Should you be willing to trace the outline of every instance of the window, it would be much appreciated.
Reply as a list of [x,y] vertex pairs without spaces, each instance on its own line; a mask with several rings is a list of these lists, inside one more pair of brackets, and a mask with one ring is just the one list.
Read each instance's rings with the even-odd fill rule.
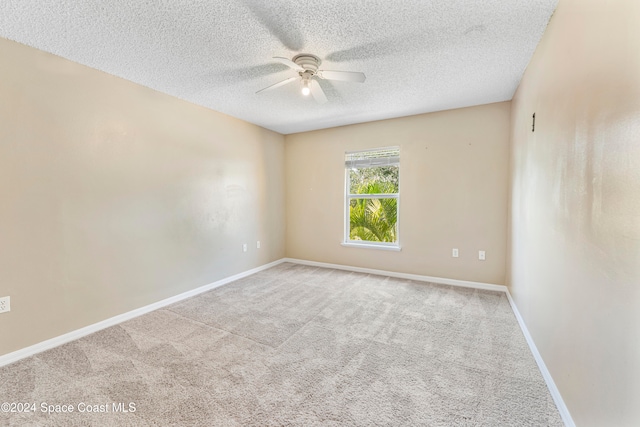
[[347,152],[345,156],[345,185],[346,189],[345,206],[345,245],[376,247],[383,249],[399,250],[398,237],[399,170],[399,147],[390,147],[371,150],[354,152]]

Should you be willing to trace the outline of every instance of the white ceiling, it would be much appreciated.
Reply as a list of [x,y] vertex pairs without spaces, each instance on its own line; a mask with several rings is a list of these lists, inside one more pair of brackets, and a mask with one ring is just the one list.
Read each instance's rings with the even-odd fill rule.
[[[0,36],[20,42],[284,134],[501,101],[510,100],[555,8],[557,0],[302,0],[0,0]],[[364,83],[320,81],[330,102],[321,105],[300,94],[300,87],[295,83],[256,95],[257,90],[296,75],[295,71],[270,60],[274,56],[292,57],[301,52],[315,54],[322,59],[321,69],[365,72],[367,79]]]

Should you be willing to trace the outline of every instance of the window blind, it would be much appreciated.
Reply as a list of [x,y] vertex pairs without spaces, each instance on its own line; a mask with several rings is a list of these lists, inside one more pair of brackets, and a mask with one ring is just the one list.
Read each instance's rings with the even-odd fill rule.
[[347,152],[345,155],[345,166],[348,168],[373,167],[380,166],[399,165],[399,147],[386,147],[388,148],[383,148],[372,150],[353,152]]

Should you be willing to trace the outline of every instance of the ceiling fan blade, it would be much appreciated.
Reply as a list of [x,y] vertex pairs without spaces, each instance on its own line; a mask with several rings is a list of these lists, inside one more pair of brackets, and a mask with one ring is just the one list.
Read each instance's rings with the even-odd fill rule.
[[288,49],[291,51],[299,51],[303,50],[305,42],[304,37],[300,29],[295,26],[290,17],[295,15],[297,7],[296,4],[288,1],[272,1],[266,2],[263,0],[241,0],[259,22]]
[[291,77],[267,87],[256,92],[256,94],[266,91],[274,89],[292,82],[300,79],[298,78],[300,77]]
[[304,69],[290,59],[282,57],[273,57],[273,59],[295,70],[295,71],[302,72],[304,71]]
[[317,74],[320,78],[331,80],[345,81],[354,82],[364,82],[366,78],[365,74],[361,72],[339,71],[323,70],[319,70]]
[[312,79],[310,83],[310,87],[311,93],[314,98],[318,103],[323,104],[327,102],[328,101],[324,93],[317,80],[313,79]]

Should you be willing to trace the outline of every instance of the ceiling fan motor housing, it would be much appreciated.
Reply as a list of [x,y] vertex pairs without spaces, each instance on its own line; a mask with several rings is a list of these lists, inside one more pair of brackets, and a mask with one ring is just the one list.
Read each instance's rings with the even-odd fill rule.
[[[304,74],[305,73],[310,71],[311,75],[315,75],[317,71],[321,62],[320,58],[314,55],[308,54],[298,54],[291,60],[305,70]],[[302,75],[303,73],[299,73]]]

